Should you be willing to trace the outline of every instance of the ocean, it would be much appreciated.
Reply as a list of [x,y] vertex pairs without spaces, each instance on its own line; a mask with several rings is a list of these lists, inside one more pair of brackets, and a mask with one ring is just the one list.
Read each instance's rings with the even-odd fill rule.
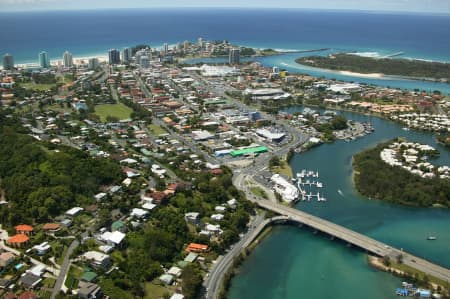
[[[424,59],[450,62],[450,15],[395,14],[364,12],[340,12],[307,10],[191,9],[141,10],[130,10],[12,13],[0,13],[0,54],[8,52],[14,55],[16,63],[37,62],[37,54],[45,49],[53,59],[61,59],[63,51],[69,50],[77,57],[106,54],[108,49],[125,47],[143,43],[158,47],[164,43],[173,44],[187,40],[195,41],[200,36],[207,40],[228,40],[233,43],[261,48],[272,48],[290,50],[304,50],[330,47],[334,51],[359,51],[381,56],[404,51],[402,57]],[[371,200],[358,195],[351,181],[351,156],[358,151],[397,136],[405,136],[413,140],[431,144],[442,151],[441,160],[448,165],[450,152],[436,144],[432,134],[412,131],[406,132],[398,125],[388,121],[345,112],[350,119],[372,122],[377,132],[354,142],[324,145],[293,158],[291,165],[296,173],[303,168],[318,170],[324,183],[324,194],[329,200],[325,203],[298,203],[298,208],[331,220],[445,266],[449,267],[450,236],[448,230],[450,219],[448,210],[407,208]],[[256,249],[244,263],[239,274],[233,280],[228,298],[237,299],[343,298],[394,298],[394,288],[400,285],[401,280],[367,266],[364,253],[327,237],[294,227],[277,227]],[[287,56],[267,58],[266,63],[280,64],[293,70],[298,69],[293,63],[296,53]],[[425,240],[429,234],[436,234],[440,239],[432,242]],[[417,85],[422,89],[435,88],[435,85]],[[402,87],[409,88],[416,83],[407,81]],[[290,112],[301,108],[293,107]]]
[[52,59],[61,59],[63,53],[66,49],[78,57],[97,55],[105,55],[110,48],[121,48],[142,43],[157,47],[164,43],[173,44],[187,40],[196,41],[199,36],[207,40],[228,40],[233,43],[262,48],[271,48],[295,50],[303,50],[321,48],[331,48],[336,51],[348,51],[375,52],[381,55],[404,52],[403,57],[408,57],[444,61],[450,61],[450,15],[431,15],[365,12],[344,12],[289,9],[196,9],[143,9],[83,11],[69,11],[0,13],[0,55],[8,52],[14,55],[16,63],[36,62],[39,51],[47,51]]

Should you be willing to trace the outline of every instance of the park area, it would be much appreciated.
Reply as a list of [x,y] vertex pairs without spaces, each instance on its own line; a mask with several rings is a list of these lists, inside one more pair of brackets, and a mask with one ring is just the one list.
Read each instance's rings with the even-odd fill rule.
[[130,118],[131,112],[132,114],[132,109],[128,107],[121,103],[117,104],[107,104],[99,105],[95,106],[95,112],[100,118],[102,122],[107,122],[107,117],[119,120]]

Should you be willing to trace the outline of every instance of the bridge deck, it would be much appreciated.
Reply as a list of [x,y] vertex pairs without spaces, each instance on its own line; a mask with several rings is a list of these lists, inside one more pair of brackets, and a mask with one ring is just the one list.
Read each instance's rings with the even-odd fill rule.
[[395,258],[401,254],[402,256],[403,263],[425,273],[446,281],[450,281],[450,270],[390,246],[386,244],[361,234],[339,225],[304,212],[299,210],[276,203],[265,200],[256,200],[255,202],[261,207],[275,212],[281,215],[288,217],[289,220],[301,223],[328,234],[354,245],[363,249],[369,252],[383,257],[387,256],[391,258]]

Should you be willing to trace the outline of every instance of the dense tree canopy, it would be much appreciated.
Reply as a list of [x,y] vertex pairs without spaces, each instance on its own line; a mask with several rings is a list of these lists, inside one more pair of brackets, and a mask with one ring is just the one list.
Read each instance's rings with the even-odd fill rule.
[[110,184],[121,178],[120,167],[107,159],[93,159],[84,152],[71,148],[38,141],[24,133],[22,128],[15,122],[0,122],[0,188],[4,191],[6,199],[10,204],[0,206],[0,217],[8,224],[13,225],[23,222],[31,223],[47,221],[51,218],[76,205],[83,205],[92,201],[92,195],[98,192],[100,186]]
[[450,207],[450,181],[438,178],[428,179],[412,174],[403,168],[390,166],[382,161],[380,157],[380,151],[390,143],[384,143],[376,147],[362,152],[354,156],[355,182],[357,190],[365,196],[400,204],[415,206],[430,206],[434,204],[440,204],[444,206]]
[[335,70],[349,71],[361,73],[381,73],[389,75],[394,75],[416,77],[421,78],[450,79],[450,63],[432,62],[415,60],[401,59],[379,58],[365,57],[349,54],[334,54],[336,55],[326,57],[324,56],[314,56],[298,58],[295,62],[302,64],[317,67]]

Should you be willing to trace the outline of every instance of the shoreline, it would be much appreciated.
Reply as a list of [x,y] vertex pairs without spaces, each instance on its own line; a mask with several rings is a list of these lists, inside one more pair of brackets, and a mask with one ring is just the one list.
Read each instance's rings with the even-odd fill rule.
[[[107,55],[99,54],[86,54],[88,55],[78,56],[73,56],[73,62],[75,65],[79,64],[83,64],[84,60],[86,64],[88,60],[92,58],[97,58],[99,61],[99,63],[103,63],[108,61],[108,57]],[[38,66],[38,62],[30,62],[28,63],[15,63],[16,67],[24,68],[29,67]],[[58,66],[63,64],[63,59],[51,59],[50,57],[50,65],[53,66]]]
[[[369,79],[388,80],[393,80],[416,81],[423,81],[428,82],[441,83],[450,85],[450,81],[447,81],[443,78],[414,77],[412,76],[399,75],[379,73],[362,73],[354,72],[347,70],[335,70],[327,68],[318,67],[301,63],[297,61],[300,58],[296,58],[294,62],[299,65],[314,70],[319,70],[319,71],[342,75],[344,76],[357,77]],[[414,59],[410,61],[419,60],[420,59]]]
[[[415,272],[411,273],[406,269],[401,269],[397,263],[389,261],[389,265],[385,265],[382,258],[378,257],[368,254],[367,257],[367,261],[368,265],[374,268],[384,272],[389,273],[397,277],[414,279],[415,273],[420,273],[420,277],[424,277],[425,274],[419,271],[420,270],[410,269]],[[429,283],[432,288],[436,290],[440,288],[448,291],[445,282],[442,282],[438,279],[434,277],[431,277]]]

